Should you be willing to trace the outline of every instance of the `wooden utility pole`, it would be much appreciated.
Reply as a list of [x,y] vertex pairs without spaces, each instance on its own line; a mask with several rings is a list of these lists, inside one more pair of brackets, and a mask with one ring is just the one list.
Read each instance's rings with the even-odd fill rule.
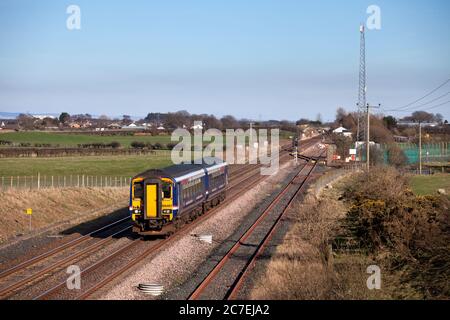
[[422,142],[421,123],[419,120],[419,173],[421,176],[422,172]]
[[369,173],[370,163],[370,108],[378,108],[382,105],[380,104],[379,103],[378,107],[372,106],[370,106],[368,102],[367,104],[367,108],[366,112],[367,116],[366,122],[367,126],[366,131],[366,163],[367,173]]
[[367,115],[366,124],[367,122],[366,137],[366,160],[367,172],[369,172],[370,164],[370,106],[371,105],[367,104],[367,112],[366,110]]

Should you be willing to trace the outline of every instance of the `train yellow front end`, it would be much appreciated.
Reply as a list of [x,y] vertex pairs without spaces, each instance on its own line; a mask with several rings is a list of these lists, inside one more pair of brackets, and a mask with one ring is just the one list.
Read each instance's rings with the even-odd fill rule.
[[134,223],[133,227],[133,231],[142,234],[160,231],[164,225],[173,220],[173,183],[171,179],[162,177],[160,178],[151,178],[137,177],[132,180],[130,194],[130,205],[129,209]]

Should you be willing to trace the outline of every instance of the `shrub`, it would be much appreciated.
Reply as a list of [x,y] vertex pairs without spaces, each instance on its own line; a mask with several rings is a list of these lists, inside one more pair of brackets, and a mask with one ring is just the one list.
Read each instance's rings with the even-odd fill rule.
[[109,145],[110,147],[115,149],[120,148],[121,144],[119,142],[115,141],[111,142]]
[[137,149],[142,149],[146,146],[144,142],[134,141],[132,142],[131,143],[131,147]]
[[31,147],[31,143],[26,142],[22,142],[18,145],[21,147]]
[[388,159],[389,164],[394,166],[397,167],[401,167],[406,165],[407,163],[407,158],[405,154],[402,149],[395,144],[390,144],[387,149],[387,153]]
[[0,140],[0,145],[11,145],[14,144],[10,141],[6,140]]
[[383,260],[393,269],[400,272],[403,283],[413,287],[425,298],[448,298],[450,291],[450,286],[447,280],[450,275],[450,219],[450,200],[445,196],[416,196],[409,190],[406,178],[399,174],[394,168],[373,168],[369,174],[364,173],[357,176],[344,193],[344,197],[353,202],[346,219],[348,228],[361,247],[377,255],[383,256]]

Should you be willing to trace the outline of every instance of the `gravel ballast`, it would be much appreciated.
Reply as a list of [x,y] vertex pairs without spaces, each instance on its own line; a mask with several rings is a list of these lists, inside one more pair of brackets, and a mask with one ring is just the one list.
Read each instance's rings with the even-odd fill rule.
[[[245,221],[247,217],[257,205],[282,187],[283,183],[293,170],[293,161],[281,166],[277,174],[270,177],[247,191],[234,201],[205,220],[188,234],[177,239],[168,247],[144,261],[135,270],[130,270],[130,274],[123,277],[116,283],[105,288],[92,298],[105,299],[152,299],[152,296],[144,294],[137,289],[138,284],[147,283],[162,285],[165,291],[165,296],[170,296],[178,290],[181,290],[180,286],[190,278],[217,247],[227,240]],[[199,240],[198,235],[212,235],[212,243],[210,244]]]

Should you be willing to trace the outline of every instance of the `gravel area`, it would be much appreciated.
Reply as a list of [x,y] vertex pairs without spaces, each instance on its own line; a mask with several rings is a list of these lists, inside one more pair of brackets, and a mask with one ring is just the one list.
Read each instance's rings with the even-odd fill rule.
[[73,219],[50,227],[44,230],[38,230],[35,234],[16,239],[7,244],[0,246],[0,271],[5,270],[22,262],[49,251],[53,248],[57,247],[77,238],[81,235],[86,234],[101,227],[128,215],[128,208],[123,208],[123,204],[115,204],[115,205],[104,208],[83,216],[78,219]]
[[[152,296],[141,293],[136,287],[141,283],[152,283],[162,285],[166,293],[176,293],[181,285],[188,280],[191,276],[211,254],[214,250],[227,240],[245,221],[247,217],[259,204],[281,187],[283,183],[292,172],[293,163],[292,161],[281,166],[279,172],[250,189],[236,200],[206,219],[198,226],[191,231],[190,235],[186,235],[176,240],[168,247],[143,262],[135,269],[115,284],[104,288],[104,290],[93,298],[104,299],[152,299]],[[198,240],[198,235],[212,235],[213,239],[212,245]]]

